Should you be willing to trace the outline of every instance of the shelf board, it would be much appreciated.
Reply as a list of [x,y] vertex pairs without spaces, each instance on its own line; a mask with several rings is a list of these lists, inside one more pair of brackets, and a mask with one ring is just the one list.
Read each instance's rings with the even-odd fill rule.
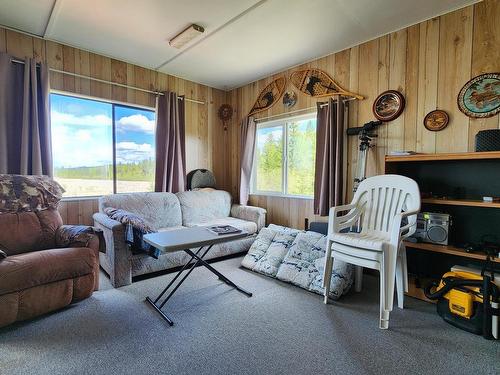
[[[442,245],[426,243],[416,243],[405,241],[404,242],[407,248],[412,248],[439,253],[447,254],[451,255],[482,260],[486,260],[486,256],[482,254],[474,253],[467,253],[464,249],[448,245]],[[492,262],[500,263],[500,258],[492,258]]]
[[443,205],[466,206],[477,207],[496,208],[500,208],[500,202],[487,202],[480,200],[468,200],[448,199],[426,198],[422,198],[421,201],[422,203],[435,204]]
[[500,159],[500,151],[493,151],[489,152],[474,152],[452,153],[438,153],[434,154],[427,153],[423,153],[411,155],[397,156],[385,155],[385,161],[390,163],[393,162],[408,162],[431,161],[442,161],[465,160],[470,160],[493,159]]

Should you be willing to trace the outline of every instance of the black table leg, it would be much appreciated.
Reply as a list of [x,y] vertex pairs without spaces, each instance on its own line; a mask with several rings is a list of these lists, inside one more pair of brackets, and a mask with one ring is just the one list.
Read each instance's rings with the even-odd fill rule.
[[[146,302],[152,305],[155,310],[172,326],[174,322],[161,310],[164,306],[195,268],[200,265],[204,266],[218,277],[221,281],[250,297],[252,296],[252,293],[241,288],[213,267],[203,259],[212,247],[214,245],[209,245],[204,252],[202,251],[203,247],[201,247],[195,252],[189,249],[184,250],[187,254],[191,256],[190,260],[182,267],[171,281],[158,296],[154,301],[150,297],[146,297]],[[186,273],[170,292],[159,306],[158,303],[163,296],[174,284],[178,277],[190,266]],[[193,260],[197,260],[194,263]]]

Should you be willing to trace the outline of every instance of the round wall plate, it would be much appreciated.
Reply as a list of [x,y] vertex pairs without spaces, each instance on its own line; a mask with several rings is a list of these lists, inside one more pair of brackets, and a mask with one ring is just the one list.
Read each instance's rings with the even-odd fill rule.
[[457,103],[460,110],[466,115],[473,118],[486,118],[494,116],[500,112],[500,73],[487,73],[475,77],[466,83],[460,91],[457,99]]
[[380,94],[375,100],[372,108],[374,115],[378,120],[386,122],[391,121],[397,118],[402,112],[405,106],[405,99],[403,95],[399,92],[394,90],[389,90]]
[[284,106],[288,108],[292,107],[296,104],[297,98],[297,96],[295,92],[291,91],[286,91],[283,97],[283,102]]
[[425,128],[431,131],[439,131],[445,129],[448,124],[449,120],[449,116],[445,111],[441,110],[433,110],[426,115],[424,119],[424,124]]

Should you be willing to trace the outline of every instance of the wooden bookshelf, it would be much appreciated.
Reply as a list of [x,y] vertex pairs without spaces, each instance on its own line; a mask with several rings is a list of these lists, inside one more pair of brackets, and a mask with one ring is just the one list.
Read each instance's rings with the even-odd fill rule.
[[[416,243],[405,241],[406,248],[411,248],[433,252],[469,258],[481,260],[486,260],[486,256],[482,254],[474,253],[467,253],[464,249],[448,245],[442,245],[427,243]],[[500,258],[492,258],[492,262],[500,263]]]
[[500,159],[500,151],[493,151],[489,152],[475,152],[453,153],[442,153],[432,154],[424,153],[411,155],[397,156],[386,155],[385,160],[387,163],[396,162],[408,162],[431,161],[436,161],[459,160],[473,160],[496,159]]
[[468,200],[448,199],[424,198],[420,201],[423,203],[432,204],[444,205],[465,206],[475,207],[496,208],[500,208],[500,202],[487,202],[480,200]]

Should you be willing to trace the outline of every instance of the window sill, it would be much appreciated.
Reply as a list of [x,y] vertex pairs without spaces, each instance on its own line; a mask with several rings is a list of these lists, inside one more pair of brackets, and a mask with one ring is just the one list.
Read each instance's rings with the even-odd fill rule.
[[85,196],[77,197],[79,196],[69,197],[63,197],[61,200],[61,202],[70,202],[74,201],[91,200],[95,200],[101,197],[101,195],[97,195],[99,196]]
[[276,193],[275,194],[271,193],[258,192],[256,193],[250,193],[250,196],[264,196],[280,198],[297,199],[308,200],[312,200],[315,198],[314,197],[295,195],[291,195]]

